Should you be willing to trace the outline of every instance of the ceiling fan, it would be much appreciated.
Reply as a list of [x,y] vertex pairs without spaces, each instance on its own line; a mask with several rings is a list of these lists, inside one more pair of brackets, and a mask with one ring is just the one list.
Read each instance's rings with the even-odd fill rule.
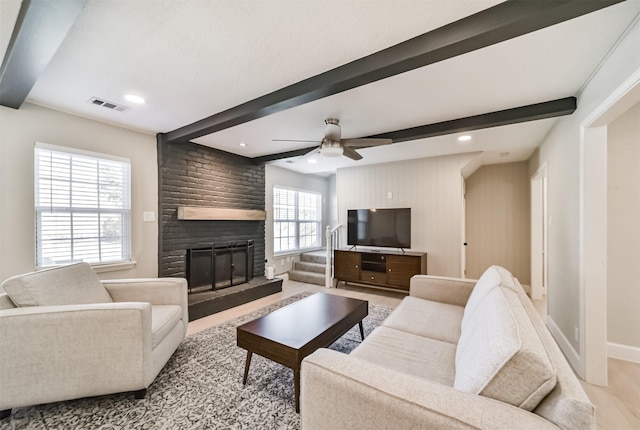
[[343,155],[354,160],[359,160],[363,157],[353,148],[363,148],[375,146],[387,145],[393,143],[392,139],[369,138],[341,139],[341,128],[339,124],[339,120],[334,118],[329,118],[325,120],[326,127],[324,136],[322,141],[286,140],[276,139],[273,141],[296,142],[311,142],[320,143],[319,147],[315,148],[303,156],[302,159],[309,158],[318,153],[323,156],[330,157],[337,157]]

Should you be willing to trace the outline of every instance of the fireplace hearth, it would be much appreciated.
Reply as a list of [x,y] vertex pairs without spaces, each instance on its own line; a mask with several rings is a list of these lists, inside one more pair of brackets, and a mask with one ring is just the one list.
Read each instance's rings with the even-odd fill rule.
[[254,266],[254,240],[245,241],[217,242],[209,245],[194,247],[187,249],[186,258],[186,275],[189,287],[189,293],[205,290],[219,290],[249,282],[254,276],[253,270]]

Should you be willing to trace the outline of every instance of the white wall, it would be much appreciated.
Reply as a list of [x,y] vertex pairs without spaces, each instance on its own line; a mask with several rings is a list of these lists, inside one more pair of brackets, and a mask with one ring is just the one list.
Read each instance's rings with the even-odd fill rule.
[[312,191],[322,194],[322,204],[323,208],[322,223],[323,228],[322,237],[324,244],[324,228],[329,222],[329,182],[328,178],[315,175],[308,175],[302,174],[275,166],[267,164],[265,167],[265,206],[267,213],[267,218],[265,224],[265,233],[266,237],[265,250],[265,257],[270,265],[275,265],[275,274],[281,274],[291,269],[293,260],[298,257],[293,255],[280,256],[274,257],[273,252],[273,188],[276,186],[305,191]]
[[640,347],[640,274],[640,112],[640,102],[608,126],[607,152],[607,184],[608,225],[607,316],[608,341],[626,346]]
[[636,24],[605,61],[602,66],[578,97],[578,109],[571,115],[559,119],[541,145],[536,159],[532,159],[531,169],[534,171],[546,161],[548,165],[548,250],[549,266],[548,311],[549,317],[574,351],[568,351],[565,343],[561,340],[560,344],[568,356],[580,354],[583,327],[584,310],[581,306],[580,276],[583,269],[580,265],[580,221],[581,217],[580,208],[580,149],[583,124],[599,105],[627,79],[640,68],[640,56],[637,51],[640,38],[640,24]]
[[461,169],[472,159],[473,155],[464,154],[460,155],[429,158],[341,169],[337,173],[336,183],[338,202],[338,218],[343,227],[341,234],[342,246],[346,245],[347,210],[352,209],[381,208],[397,208],[410,207],[412,211],[412,251],[428,253],[428,274],[460,277],[462,234],[461,236],[462,213],[462,186]]
[[10,276],[35,270],[34,197],[34,143],[39,142],[70,147],[129,158],[131,162],[132,192],[132,257],[138,264],[130,270],[102,273],[100,278],[151,277],[157,276],[157,222],[142,222],[143,211],[157,211],[157,162],[155,137],[26,103],[18,110],[0,107],[0,282]]

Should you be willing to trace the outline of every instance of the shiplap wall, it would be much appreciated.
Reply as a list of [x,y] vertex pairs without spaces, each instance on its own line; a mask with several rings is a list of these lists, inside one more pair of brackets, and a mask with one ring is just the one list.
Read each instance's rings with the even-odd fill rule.
[[462,187],[461,168],[472,159],[472,155],[461,155],[429,158],[342,169],[337,170],[336,178],[338,218],[343,230],[340,236],[346,246],[347,209],[384,208],[395,208],[410,207],[412,211],[412,251],[428,252],[428,273],[433,275],[450,276],[461,276],[462,212]]
[[466,257],[467,277],[477,279],[487,267],[495,264],[505,267],[525,285],[530,285],[530,181],[527,162],[518,162],[483,166],[466,180],[466,238],[468,243]]

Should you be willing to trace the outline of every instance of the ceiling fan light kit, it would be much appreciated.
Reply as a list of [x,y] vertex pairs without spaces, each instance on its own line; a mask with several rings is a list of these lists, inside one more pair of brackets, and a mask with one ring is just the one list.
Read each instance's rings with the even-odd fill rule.
[[[328,118],[324,121],[326,125],[324,137],[319,147],[315,148],[303,156],[302,159],[307,159],[319,152],[321,156],[328,157],[338,157],[343,155],[355,161],[362,159],[362,156],[352,148],[364,148],[383,145],[387,145],[393,143],[393,139],[379,138],[347,139],[341,139],[341,130],[338,119],[334,118]],[[274,141],[291,141],[289,140],[282,140],[274,139]]]
[[327,157],[337,157],[342,156],[344,151],[342,146],[340,142],[324,139],[321,146],[320,151],[321,155]]

